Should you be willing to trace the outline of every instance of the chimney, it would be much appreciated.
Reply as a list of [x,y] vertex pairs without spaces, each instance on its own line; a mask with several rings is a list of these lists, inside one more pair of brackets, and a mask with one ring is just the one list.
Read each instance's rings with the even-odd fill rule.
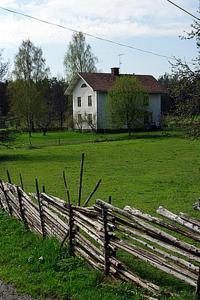
[[112,68],[111,69],[111,74],[115,76],[119,76],[119,68],[118,67],[114,67]]

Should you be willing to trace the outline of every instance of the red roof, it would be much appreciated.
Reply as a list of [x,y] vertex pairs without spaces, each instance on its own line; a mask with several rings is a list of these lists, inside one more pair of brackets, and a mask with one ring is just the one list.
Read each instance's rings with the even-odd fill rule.
[[[98,91],[107,92],[110,90],[114,83],[117,76],[114,75],[110,73],[79,73],[79,74],[90,86],[93,90]],[[149,93],[166,93],[165,89],[153,76],[149,75],[137,75],[134,74],[129,76],[134,76],[139,80],[142,85],[148,92]],[[121,76],[128,76],[124,74],[123,74],[118,75]]]

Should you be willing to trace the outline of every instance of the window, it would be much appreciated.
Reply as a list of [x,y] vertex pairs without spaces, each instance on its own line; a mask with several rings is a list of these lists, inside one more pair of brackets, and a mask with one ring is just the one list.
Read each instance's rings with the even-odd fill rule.
[[77,103],[78,107],[81,107],[81,97],[77,97]]
[[149,95],[146,95],[143,100],[143,104],[144,106],[148,106],[149,104]]
[[81,88],[83,88],[87,87],[87,86],[84,82],[81,86]]
[[92,96],[88,96],[88,106],[92,106]]
[[88,114],[87,119],[88,117],[88,123],[91,124],[92,124],[92,114]]
[[82,115],[80,114],[78,114],[78,123],[82,123]]

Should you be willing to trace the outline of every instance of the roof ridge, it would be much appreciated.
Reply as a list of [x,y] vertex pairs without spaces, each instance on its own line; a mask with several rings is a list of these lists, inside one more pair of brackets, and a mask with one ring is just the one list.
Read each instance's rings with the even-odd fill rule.
[[130,74],[120,73],[119,75],[115,75],[111,73],[103,72],[80,72],[77,74],[85,74],[100,75],[109,75],[114,77],[121,76],[147,76],[155,78],[157,80],[153,75],[147,74],[136,74],[134,73]]

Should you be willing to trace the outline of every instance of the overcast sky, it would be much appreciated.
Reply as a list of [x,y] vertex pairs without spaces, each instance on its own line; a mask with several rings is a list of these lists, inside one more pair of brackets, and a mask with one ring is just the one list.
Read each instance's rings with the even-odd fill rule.
[[[121,43],[168,56],[175,56],[190,61],[196,55],[195,41],[189,40],[182,40],[178,37],[185,31],[190,31],[190,25],[194,19],[172,5],[166,0],[54,0],[0,0],[0,6],[11,9],[72,28]],[[64,76],[63,58],[72,35],[72,32],[30,20],[21,16],[6,12],[0,9],[0,48],[4,49],[3,55],[12,62],[22,40],[29,38],[34,42],[36,46],[41,46],[48,65],[51,69],[52,76]],[[97,56],[99,60],[97,68],[104,72],[109,72],[110,68],[119,65],[119,54],[123,54],[121,57],[121,73],[151,74],[156,77],[170,71],[170,65],[167,59],[125,48],[91,38],[87,37],[87,41],[92,47],[93,53]],[[197,10],[199,6],[199,0],[173,0],[179,5],[183,7],[192,13],[197,15]]]

